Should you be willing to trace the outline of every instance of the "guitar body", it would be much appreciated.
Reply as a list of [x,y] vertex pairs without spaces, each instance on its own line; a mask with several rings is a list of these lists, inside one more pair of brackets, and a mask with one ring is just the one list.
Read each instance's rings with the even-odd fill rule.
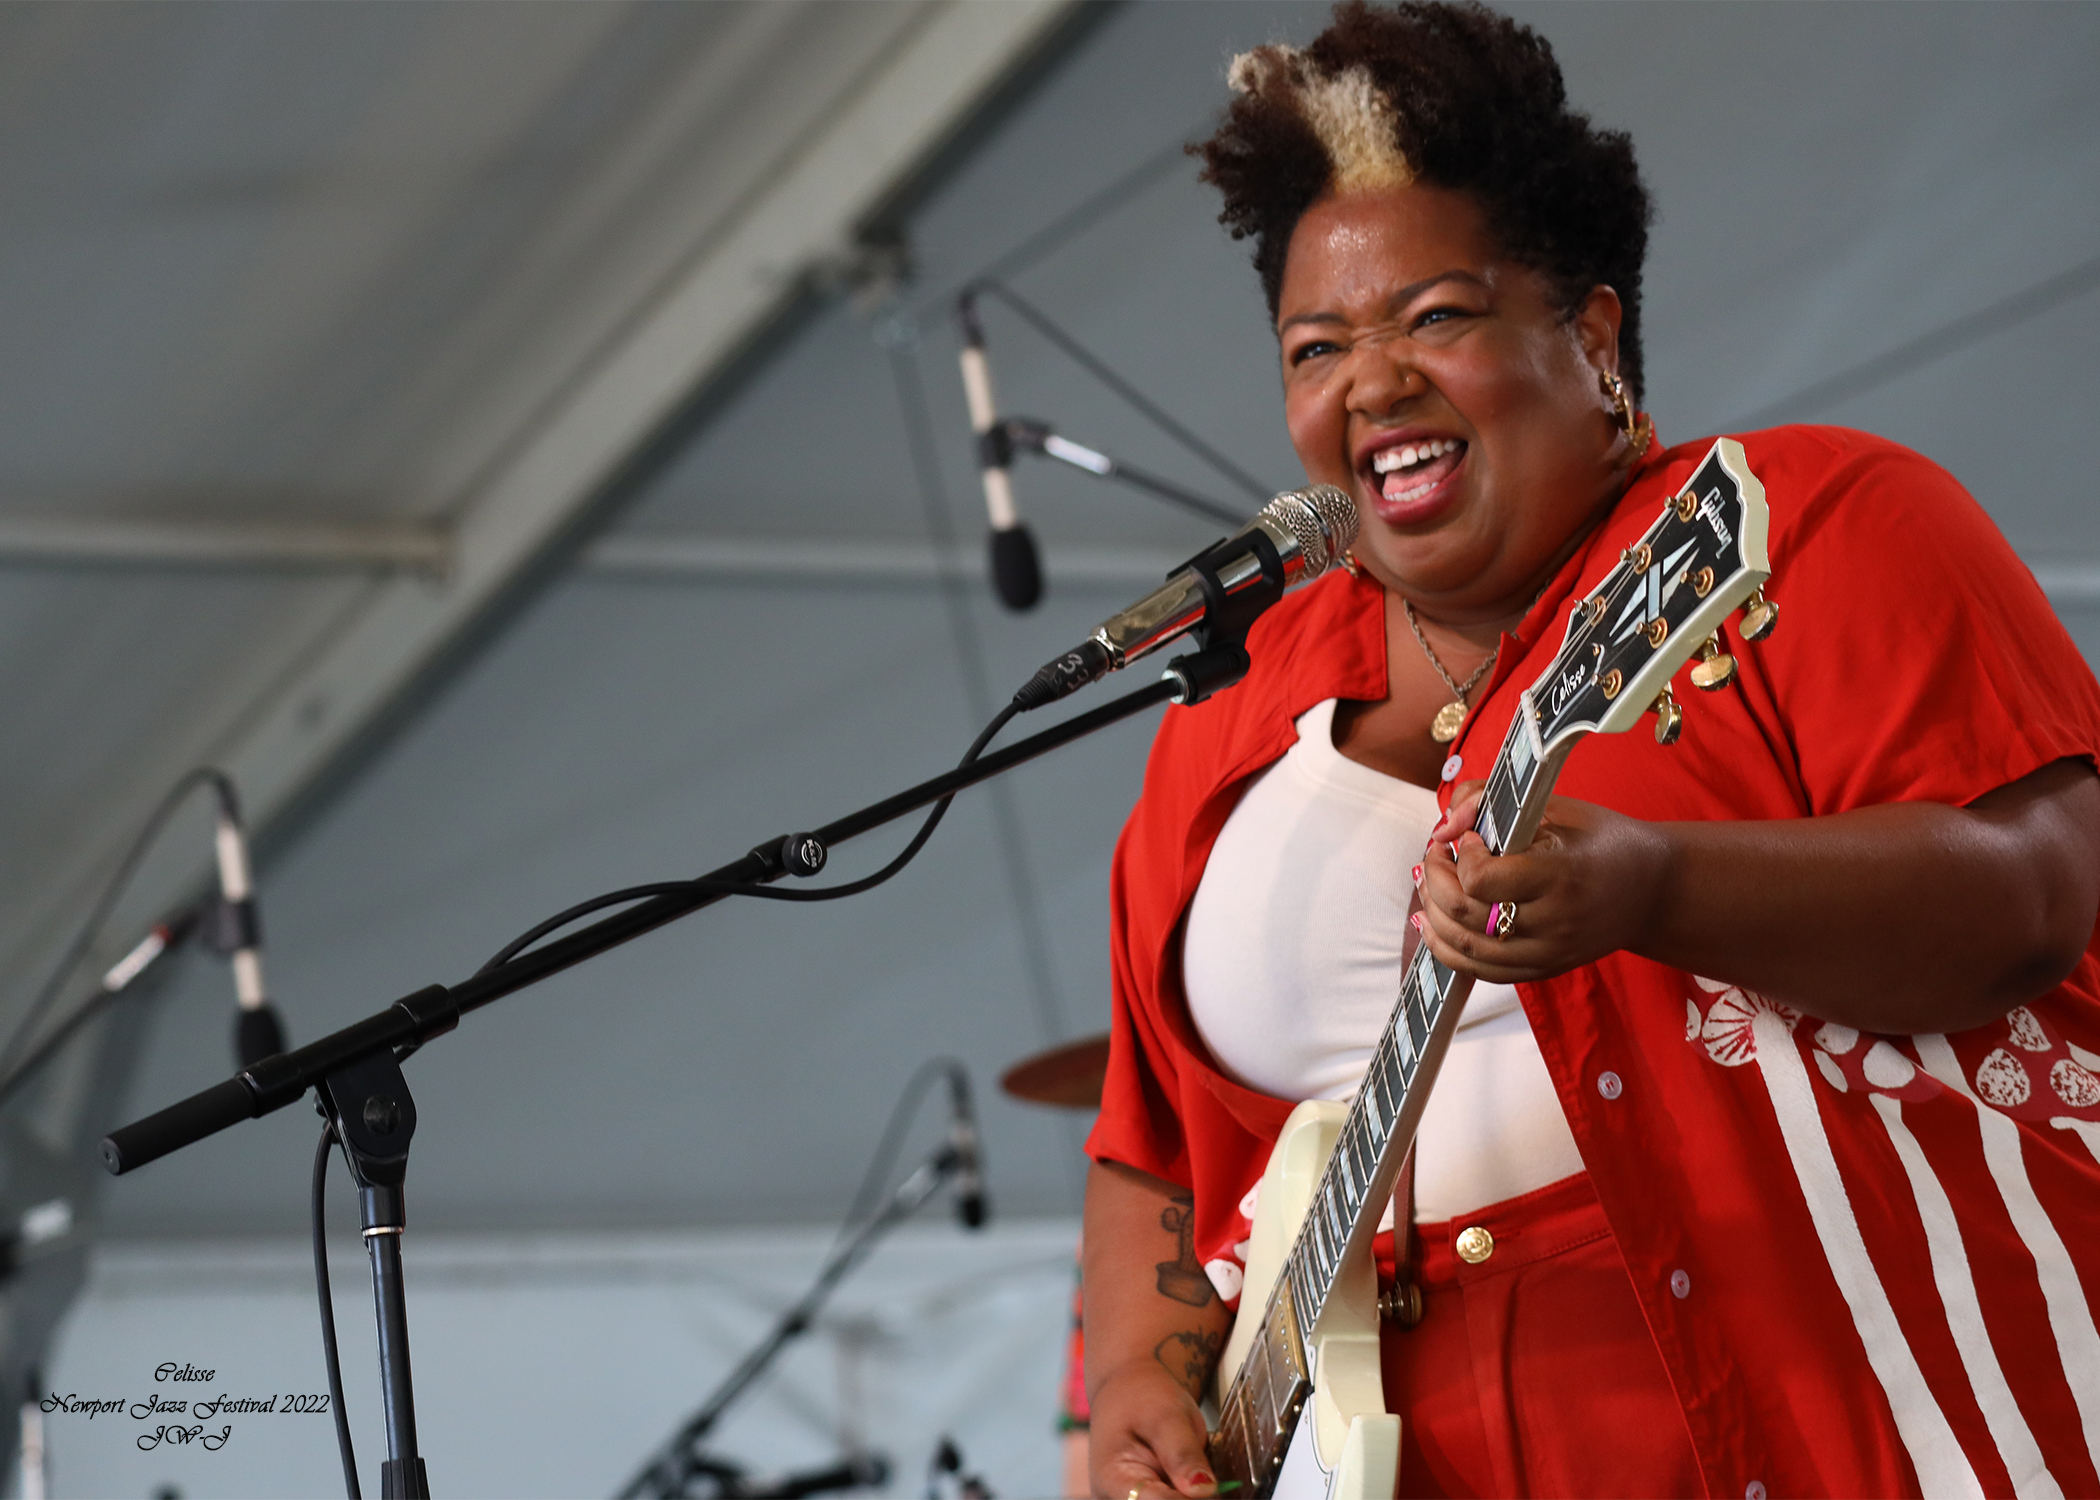
[[[1376,1267],[1367,1247],[1345,1260],[1325,1310],[1306,1341],[1315,1387],[1298,1418],[1298,1427],[1273,1493],[1285,1500],[1389,1500],[1397,1486],[1401,1418],[1385,1411],[1380,1357]],[[1286,1122],[1263,1175],[1247,1257],[1241,1307],[1258,1309],[1268,1302],[1331,1157],[1349,1105],[1310,1100],[1299,1105]],[[1219,1365],[1219,1382],[1228,1386],[1243,1364],[1261,1324],[1254,1318],[1238,1318]]]

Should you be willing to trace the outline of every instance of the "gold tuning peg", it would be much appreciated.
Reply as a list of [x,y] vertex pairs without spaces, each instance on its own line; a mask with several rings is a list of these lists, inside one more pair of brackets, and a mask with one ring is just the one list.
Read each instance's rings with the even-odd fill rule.
[[1680,737],[1682,725],[1682,712],[1670,688],[1666,684],[1661,693],[1650,707],[1656,715],[1655,738],[1658,744],[1666,746],[1675,744]]
[[1761,586],[1753,593],[1745,608],[1739,631],[1744,640],[1752,642],[1760,641],[1770,635],[1776,625],[1779,607],[1767,599]]
[[1736,678],[1737,663],[1734,657],[1723,651],[1717,633],[1710,635],[1699,651],[1699,661],[1691,668],[1690,677],[1695,686],[1705,691],[1716,691],[1726,686]]

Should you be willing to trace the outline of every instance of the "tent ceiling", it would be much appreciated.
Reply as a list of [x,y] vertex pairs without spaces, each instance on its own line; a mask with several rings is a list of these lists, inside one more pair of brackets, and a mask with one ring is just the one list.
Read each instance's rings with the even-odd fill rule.
[[[1040,464],[1022,471],[1022,499],[1044,540],[1053,596],[1028,618],[932,587],[934,544],[979,545],[947,307],[957,286],[990,266],[1252,473],[1280,487],[1296,473],[1276,408],[1272,344],[1245,261],[1174,148],[1210,118],[1233,49],[1315,30],[1325,5],[1131,5],[1109,14],[910,216],[909,325],[834,300],[757,352],[698,429],[587,548],[511,613],[284,836],[262,872],[278,987],[300,1038],[343,1023],[428,980],[460,976],[534,918],[600,888],[684,873],[925,775],[966,741],[987,701],[1123,598],[1133,565],[1193,552],[1215,529]],[[1651,400],[1667,439],[1782,416],[1853,423],[1920,447],[1962,476],[2023,551],[2069,584],[2058,605],[2089,651],[2100,650],[2082,437],[2099,390],[2086,353],[2100,335],[2100,106],[2090,86],[2100,7],[1557,6],[1520,9],[1556,42],[1576,100],[1633,134],[1660,204],[1647,296]],[[823,1218],[841,1203],[896,1085],[930,1051],[957,1050],[981,1075],[1048,1040],[1098,1026],[1105,1011],[1104,896],[1107,853],[1142,766],[1144,733],[1131,728],[1016,777],[1005,798],[965,799],[923,865],[885,892],[812,914],[722,910],[477,1016],[410,1069],[424,1107],[419,1224]],[[0,819],[12,905],[37,918],[63,905],[43,875],[91,829],[119,827],[199,745],[163,726],[236,722],[277,700],[257,684],[300,679],[309,644],[390,584],[351,575],[16,569],[0,578],[0,679],[39,741],[5,741]],[[346,474],[401,464],[399,482],[344,484],[367,509],[298,511],[309,519],[454,524],[474,463],[435,457],[508,399],[462,374],[364,448],[326,423],[246,426],[217,475],[319,494],[339,442]],[[289,1110],[123,1183],[109,1221],[129,1234],[295,1225],[312,1123]],[[1004,404],[1236,504],[1232,491],[996,308],[987,312]],[[224,1075],[227,990],[217,964],[192,959],[172,986],[131,1103],[149,1109]],[[1071,1136],[1039,1113],[991,1110],[995,1191],[1010,1209],[1071,1207]],[[554,273],[478,324],[479,279],[392,339],[548,338],[596,294]],[[334,391],[364,326],[347,317],[265,387],[283,412]],[[924,381],[946,510],[922,496],[899,406],[898,371]],[[176,482],[127,489],[80,488],[125,520],[269,514],[168,501]],[[629,27],[722,26],[666,6],[573,43],[596,57]],[[369,410],[426,371],[367,352]],[[431,362],[507,385],[509,353]],[[1120,181],[1131,189],[1042,240],[1036,236]],[[668,113],[688,76],[657,56]],[[31,951],[23,915],[7,949],[19,976]],[[407,87],[376,63],[370,89]],[[49,460],[94,472],[94,452]]]
[[[791,297],[815,264],[851,254],[855,226],[940,146],[1061,15],[1062,3],[973,6],[925,0],[869,5],[796,1],[678,6],[20,6],[0,14],[0,173],[11,207],[0,245],[0,291],[14,310],[0,371],[0,540],[22,561],[212,551],[375,553],[414,572],[246,577],[13,573],[4,661],[42,732],[7,752],[15,792],[0,802],[0,975],[19,981],[50,955],[56,914],[79,905],[84,879],[182,768],[208,758],[228,765],[264,818],[282,808],[598,494],[647,437]],[[185,868],[147,873],[147,898],[162,901]]]

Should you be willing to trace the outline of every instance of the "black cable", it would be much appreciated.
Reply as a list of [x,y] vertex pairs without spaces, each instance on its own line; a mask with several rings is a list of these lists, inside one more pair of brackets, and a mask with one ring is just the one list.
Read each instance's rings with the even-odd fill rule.
[[1265,501],[1273,495],[1271,489],[1244,471],[1161,408],[1004,283],[994,278],[979,278],[963,290],[963,298],[986,292],[998,298],[1046,339],[1180,444],[1255,498]]
[[325,1224],[325,1185],[330,1152],[336,1140],[333,1121],[325,1121],[317,1149],[312,1177],[312,1228],[315,1269],[325,1361],[333,1414],[348,1500],[361,1500],[361,1490],[344,1400],[326,1249]]
[[547,919],[513,940],[477,970],[477,978],[499,967],[542,938],[582,917],[604,908],[661,895],[685,894],[692,890],[693,882],[666,882],[632,887],[604,894],[579,903]]
[[[177,781],[148,818],[54,970],[4,1044],[0,1044],[0,1058],[11,1056],[24,1044],[38,1022],[63,991],[65,984],[99,937],[111,913],[152,846],[178,808],[199,785],[211,784],[227,799],[232,795],[230,781],[221,770],[209,766],[192,769]],[[106,1002],[106,994],[92,997],[84,1005],[91,1012]],[[29,1070],[26,1065],[9,1073],[7,1081],[9,1088]],[[70,1019],[59,1031],[70,1036],[84,1016]],[[40,1048],[34,1060],[40,1063],[51,1049]]]
[[[477,971],[477,979],[508,963],[537,941],[588,912],[650,896],[682,894],[736,896],[791,902],[824,902],[862,893],[891,879],[915,858],[935,832],[952,802],[953,792],[935,802],[914,837],[896,857],[872,874],[845,884],[811,890],[783,889],[761,884],[700,879],[629,888],[592,898],[542,922],[509,943]],[[958,768],[972,764],[996,735],[1020,710],[1011,702],[1002,708],[973,742],[958,763]]]

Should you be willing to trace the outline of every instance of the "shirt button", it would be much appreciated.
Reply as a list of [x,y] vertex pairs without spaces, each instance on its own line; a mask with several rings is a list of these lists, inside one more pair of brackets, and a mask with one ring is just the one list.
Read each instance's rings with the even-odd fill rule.
[[1745,1487],[1745,1500],[1767,1500],[1767,1488],[1761,1481],[1753,1480]]
[[1624,1090],[1622,1080],[1616,1072],[1607,1070],[1599,1075],[1596,1084],[1599,1093],[1605,1100],[1616,1100]]
[[1673,1295],[1680,1300],[1688,1297],[1691,1285],[1690,1277],[1684,1269],[1675,1269],[1670,1275],[1669,1286]]
[[1458,1256],[1467,1263],[1476,1265],[1487,1261],[1494,1253],[1494,1241],[1490,1232],[1484,1227],[1475,1225],[1461,1231],[1454,1242],[1454,1248]]
[[1452,754],[1443,765],[1441,771],[1441,780],[1447,783],[1456,780],[1463,767],[1463,761],[1460,755]]

